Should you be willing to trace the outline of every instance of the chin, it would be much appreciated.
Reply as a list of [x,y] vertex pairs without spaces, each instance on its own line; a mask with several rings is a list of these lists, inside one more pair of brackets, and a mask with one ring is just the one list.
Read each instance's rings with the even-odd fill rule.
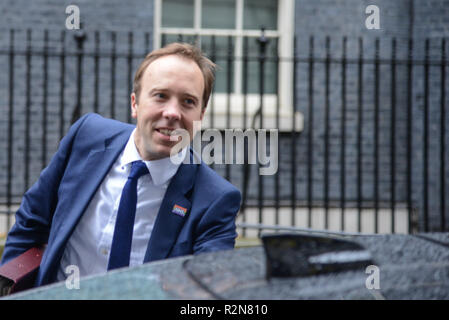
[[165,158],[170,156],[171,147],[167,147],[163,146],[165,147],[159,147],[155,148],[156,150],[153,149],[151,153],[149,153],[151,156],[153,160],[155,160]]

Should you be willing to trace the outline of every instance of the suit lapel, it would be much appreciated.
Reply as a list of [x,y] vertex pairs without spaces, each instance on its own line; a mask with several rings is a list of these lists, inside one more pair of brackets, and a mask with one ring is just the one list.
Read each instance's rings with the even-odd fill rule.
[[77,182],[71,189],[71,202],[73,206],[66,209],[67,213],[59,230],[56,231],[59,235],[55,243],[55,247],[48,251],[48,261],[51,261],[51,265],[46,269],[46,273],[41,276],[40,283],[55,282],[58,264],[66,247],[67,242],[88,205],[95,193],[128,140],[133,128],[131,127],[119,132],[98,144],[98,148],[90,150],[85,163],[76,180]]
[[78,185],[74,187],[75,193],[74,192],[72,204],[74,204],[73,211],[68,215],[63,227],[64,227],[66,237],[63,243],[63,247],[65,247],[65,243],[69,238],[99,186],[102,182],[127,142],[132,129],[121,132],[113,137],[105,140],[103,144],[96,149],[91,150],[87,158],[86,162],[78,180]]
[[[175,242],[184,223],[190,213],[191,203],[189,193],[193,185],[198,165],[192,164],[183,164],[179,167],[177,172],[170,183],[168,187],[158,213],[149,242],[145,256],[144,262],[148,262],[166,258]],[[192,155],[190,154],[191,159],[190,163],[192,163]],[[182,214],[183,209],[185,209],[185,214]],[[174,208],[177,204],[177,209]]]

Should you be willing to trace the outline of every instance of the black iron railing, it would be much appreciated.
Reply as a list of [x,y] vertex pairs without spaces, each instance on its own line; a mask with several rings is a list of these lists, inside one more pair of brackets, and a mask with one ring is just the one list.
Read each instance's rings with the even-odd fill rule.
[[[240,222],[248,224],[266,224],[266,208],[274,218],[270,224],[280,225],[287,214],[289,226],[299,226],[300,212],[304,215],[305,227],[316,228],[312,222],[320,209],[324,215],[322,229],[346,230],[349,219],[355,219],[354,231],[363,231],[363,215],[369,211],[373,232],[380,232],[380,212],[389,211],[389,232],[397,232],[397,210],[406,211],[406,232],[448,230],[446,202],[448,175],[445,163],[448,159],[446,126],[447,44],[446,39],[427,39],[423,41],[403,39],[356,39],[345,37],[338,39],[312,37],[294,39],[294,49],[288,57],[278,56],[277,38],[267,39],[262,31],[260,38],[243,38],[242,56],[235,56],[233,37],[227,37],[218,48],[218,37],[212,36],[201,43],[211,59],[224,68],[218,77],[222,83],[214,89],[209,108],[210,127],[214,128],[219,107],[214,97],[220,93],[225,95],[226,126],[231,127],[232,95],[236,95],[234,79],[236,61],[241,62],[241,130],[265,126],[269,106],[264,103],[264,96],[275,95],[275,105],[279,105],[279,68],[284,63],[289,63],[293,69],[292,113],[290,128],[297,128],[296,110],[304,116],[303,130],[281,130],[279,137],[279,170],[272,176],[258,175],[254,165],[210,165],[217,171],[241,189],[243,197]],[[4,151],[0,159],[4,173],[0,177],[0,207],[7,226],[23,194],[37,178],[41,169],[45,167],[69,125],[86,112],[95,112],[126,122],[131,122],[129,103],[133,76],[138,64],[150,50],[150,34],[83,32],[48,32],[10,30],[0,49],[0,64],[5,72],[0,76],[5,94],[1,99],[1,144]],[[251,93],[259,98],[257,112],[249,112],[248,97]],[[274,110],[276,127],[280,127],[280,110]],[[198,42],[199,36],[188,38],[179,36],[178,40]],[[340,209],[338,223],[332,222],[336,207]],[[256,213],[253,221],[248,213],[253,208]],[[249,48],[255,45],[259,47],[257,54]],[[258,85],[252,84],[255,73]],[[171,41],[163,37],[162,43]],[[245,143],[245,154],[249,146]]]

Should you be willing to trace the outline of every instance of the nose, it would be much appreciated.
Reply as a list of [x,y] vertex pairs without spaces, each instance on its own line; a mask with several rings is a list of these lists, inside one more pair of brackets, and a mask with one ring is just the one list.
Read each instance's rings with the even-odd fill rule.
[[171,99],[165,106],[163,113],[163,116],[169,120],[181,120],[180,105],[176,99]]

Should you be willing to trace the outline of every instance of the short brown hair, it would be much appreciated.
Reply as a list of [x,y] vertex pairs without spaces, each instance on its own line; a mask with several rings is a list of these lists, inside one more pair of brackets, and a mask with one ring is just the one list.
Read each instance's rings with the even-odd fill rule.
[[138,68],[135,75],[133,85],[133,91],[136,96],[137,101],[141,88],[141,79],[147,67],[155,60],[164,56],[173,55],[177,55],[194,61],[199,67],[203,75],[204,81],[203,104],[202,108],[206,108],[212,89],[215,78],[214,72],[216,68],[216,65],[204,55],[202,51],[197,47],[187,43],[170,43],[164,47],[153,51],[147,55]]

